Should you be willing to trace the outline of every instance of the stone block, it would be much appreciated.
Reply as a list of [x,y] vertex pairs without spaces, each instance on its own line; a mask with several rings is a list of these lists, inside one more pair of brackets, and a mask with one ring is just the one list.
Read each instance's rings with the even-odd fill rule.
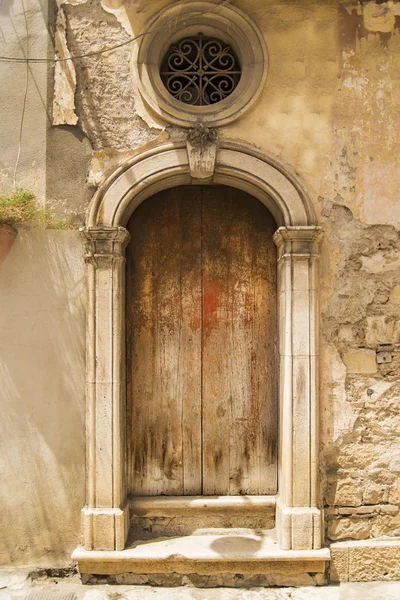
[[265,516],[241,516],[225,514],[221,515],[187,516],[177,516],[172,518],[162,517],[143,517],[133,516],[129,533],[130,538],[136,540],[142,540],[151,539],[155,537],[168,537],[189,535],[195,531],[204,531],[209,530],[213,527],[217,529],[235,529],[244,528],[250,530],[266,530],[275,528],[275,523],[274,514],[268,514],[267,510]]
[[114,514],[96,514],[93,518],[93,547],[97,550],[114,550]]
[[389,489],[389,502],[392,504],[400,504],[400,479],[398,479]]
[[371,527],[370,520],[362,517],[356,517],[354,518],[349,518],[335,519],[328,523],[327,534],[328,538],[332,540],[343,540],[347,539],[360,540],[367,539],[370,535]]
[[399,511],[399,506],[388,504],[386,505],[381,505],[380,508],[380,512],[383,514],[387,514],[394,515],[398,513]]
[[294,513],[292,516],[292,548],[297,549],[303,549],[307,550],[313,548],[313,534],[312,515],[311,513],[307,514],[298,514]]
[[362,505],[362,488],[358,479],[347,478],[347,479],[331,482],[328,489],[327,500],[330,505],[349,507],[356,507]]
[[386,315],[378,315],[376,316],[371,316],[367,317],[367,327],[365,340],[368,345],[373,345],[391,343],[392,341],[395,325],[395,321],[387,319]]
[[389,300],[391,304],[400,305],[400,285],[396,285],[392,290],[390,294]]
[[400,577],[400,539],[394,540],[375,540],[340,542],[331,544],[330,549],[331,554],[330,573],[330,583],[349,582],[354,582],[388,580],[398,580]]
[[400,458],[397,457],[390,461],[389,466],[390,471],[397,473],[400,473]]
[[343,355],[343,361],[346,366],[348,373],[371,374],[375,373],[377,370],[376,356],[374,350],[364,349],[359,349],[355,350],[351,350]]
[[362,515],[371,515],[378,514],[380,510],[380,506],[374,506],[369,505],[365,506],[361,506],[356,509],[357,514]]
[[371,530],[371,537],[392,536],[400,536],[400,516],[397,512],[397,514],[380,514],[373,520]]
[[[289,587],[321,586],[327,583],[326,571],[319,572],[305,571],[303,562],[298,565],[293,563],[283,568],[279,565],[271,568],[267,573],[244,574],[239,573],[217,572],[209,574],[197,573],[188,573],[184,574],[176,572],[166,573],[148,573],[144,574],[131,572],[113,575],[109,575],[104,579],[93,576],[84,579],[91,584],[117,584],[133,586],[142,585],[167,588],[186,586],[200,588],[222,588],[226,587],[242,589],[268,587]],[[308,567],[313,568],[311,562]]]
[[345,507],[341,507],[336,510],[336,514],[342,515],[343,516],[354,515],[356,510],[355,508]]
[[338,332],[338,337],[340,341],[344,342],[351,343],[354,341],[354,337],[353,330],[351,325],[341,325]]
[[119,509],[107,509],[85,508],[82,511],[82,521],[84,537],[84,542],[86,549],[103,550],[122,550],[124,547],[129,524],[129,511],[127,507],[123,510]]
[[370,505],[380,504],[384,500],[384,496],[385,488],[373,482],[369,481],[365,483],[362,496],[363,504]]
[[395,580],[400,579],[400,541],[391,542],[389,541],[372,541],[364,545],[354,546],[349,546],[349,581],[365,581],[388,580]]
[[331,552],[330,570],[330,574],[329,579],[331,583],[348,582],[349,580],[349,549],[347,545],[343,546],[332,544],[330,548]]

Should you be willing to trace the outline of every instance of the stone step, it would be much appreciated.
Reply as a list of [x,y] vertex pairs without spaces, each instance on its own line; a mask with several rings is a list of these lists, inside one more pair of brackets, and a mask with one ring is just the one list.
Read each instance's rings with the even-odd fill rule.
[[[325,581],[326,564],[330,556],[328,549],[315,550],[289,551],[281,550],[277,544],[274,531],[261,530],[257,532],[245,529],[219,531],[210,530],[197,534],[172,538],[155,538],[151,540],[140,540],[133,542],[123,551],[87,551],[81,548],[76,549],[72,558],[78,562],[80,574],[92,574],[118,576],[123,576],[122,582],[138,583],[152,581],[152,576],[171,575],[176,580],[178,575],[218,576],[221,586],[225,578],[229,582],[234,577],[250,577],[251,581],[260,581],[259,585],[318,585]],[[164,578],[166,586],[169,578]]]
[[184,536],[212,529],[231,529],[242,528],[256,530],[266,530],[275,528],[275,496],[185,496],[183,497],[135,497],[130,500],[131,523],[130,538],[147,540],[156,537]]

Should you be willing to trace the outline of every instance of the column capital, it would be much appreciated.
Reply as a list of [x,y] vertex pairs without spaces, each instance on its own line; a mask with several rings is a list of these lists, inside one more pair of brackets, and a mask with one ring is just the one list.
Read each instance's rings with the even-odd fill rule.
[[285,242],[320,242],[323,236],[323,231],[321,226],[286,226],[278,228],[273,237],[275,243],[278,247]]
[[130,235],[126,228],[120,227],[97,226],[95,227],[86,227],[79,229],[85,241],[85,257],[87,261],[94,258],[99,259],[107,259],[123,257],[125,249],[130,239]]
[[273,238],[279,252],[279,258],[290,257],[295,257],[306,258],[318,255],[319,244],[323,236],[323,231],[321,226],[285,226],[278,229],[274,234]]

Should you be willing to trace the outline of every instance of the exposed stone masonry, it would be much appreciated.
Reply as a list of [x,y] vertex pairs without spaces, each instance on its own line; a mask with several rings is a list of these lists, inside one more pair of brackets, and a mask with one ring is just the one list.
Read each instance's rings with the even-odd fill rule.
[[[130,60],[131,44],[127,44],[112,52],[80,59],[77,74],[76,108],[79,116],[79,125],[90,140],[94,151],[110,148],[121,151],[143,146],[158,136],[160,131],[150,129],[137,114],[130,72]],[[71,54],[78,56],[94,52],[126,42],[130,37],[114,16],[103,9],[100,0],[89,0],[81,3],[64,3],[64,9],[68,23],[67,36],[68,46]]]
[[[398,231],[393,226],[375,225],[368,226],[353,218],[349,209],[343,206],[326,203],[321,213],[332,223],[331,244],[339,250],[340,256],[334,294],[329,299],[322,321],[323,339],[335,346],[347,369],[344,382],[345,397],[351,412],[352,428],[336,439],[325,455],[326,479],[325,496],[327,535],[330,540],[363,539],[374,537],[400,535],[400,485],[399,481],[400,459],[398,454],[400,431],[400,414],[398,408],[400,389],[398,378],[400,363],[400,306],[398,298],[398,282],[400,243]],[[392,362],[381,364],[376,363],[376,349],[384,343],[393,345]]]

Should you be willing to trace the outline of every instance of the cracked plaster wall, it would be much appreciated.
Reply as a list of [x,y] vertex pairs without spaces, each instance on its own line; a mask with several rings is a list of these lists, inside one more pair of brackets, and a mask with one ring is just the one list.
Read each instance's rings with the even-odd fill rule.
[[[325,235],[322,247],[321,272],[321,499],[326,509],[327,535],[331,541],[400,535],[400,439],[399,382],[400,306],[399,260],[400,252],[399,147],[398,108],[400,101],[400,2],[393,0],[382,3],[339,0],[300,0],[294,3],[272,0],[237,0],[233,3],[251,16],[264,33],[269,55],[269,71],[265,89],[257,104],[239,120],[220,130],[220,136],[243,140],[275,156],[295,170],[309,190]],[[59,216],[67,215],[74,227],[83,224],[86,205],[100,179],[119,162],[151,145],[182,135],[181,131],[158,120],[143,104],[131,81],[130,62],[131,47],[128,43],[114,52],[75,60],[73,69],[56,70],[55,85],[43,80],[47,106],[53,106],[52,121],[40,124],[44,146],[27,145],[21,171],[30,183],[30,163],[36,155],[44,159],[34,171],[43,183],[38,191],[51,198],[51,206]],[[148,20],[161,8],[170,4],[169,0],[61,0],[50,21],[57,30],[59,54],[81,55],[126,41],[142,30]],[[383,343],[395,344],[391,363],[376,365],[376,347]],[[9,141],[15,135],[17,116],[4,134]],[[3,171],[12,167],[11,153],[3,155]],[[18,51],[18,47],[7,45],[7,54]],[[71,536],[78,543],[79,528]]]

